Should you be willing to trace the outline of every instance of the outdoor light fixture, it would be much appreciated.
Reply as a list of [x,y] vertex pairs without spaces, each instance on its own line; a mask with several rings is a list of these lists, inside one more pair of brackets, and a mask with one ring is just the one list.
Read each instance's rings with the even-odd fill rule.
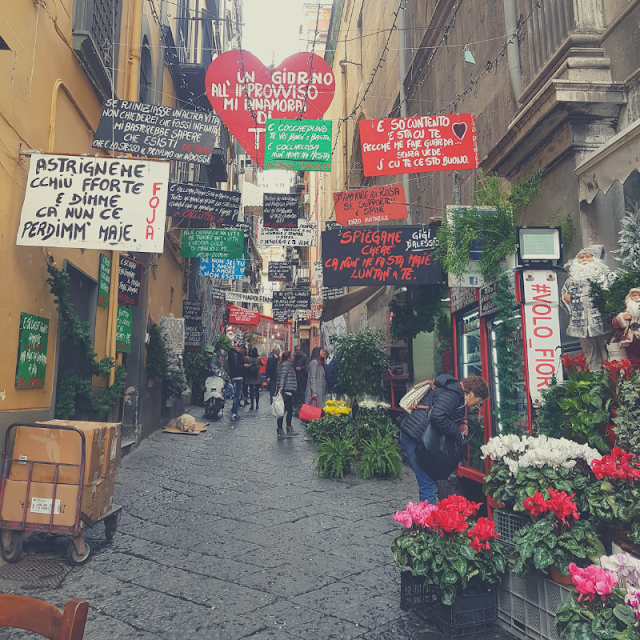
[[517,242],[516,247],[519,266],[544,268],[558,267],[562,265],[562,250],[561,231],[560,227],[517,227]]

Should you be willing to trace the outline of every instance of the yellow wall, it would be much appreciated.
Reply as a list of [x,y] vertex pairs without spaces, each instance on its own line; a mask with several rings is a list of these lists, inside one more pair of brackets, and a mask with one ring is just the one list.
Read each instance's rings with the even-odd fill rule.
[[[90,146],[100,118],[101,103],[71,47],[73,0],[43,0],[43,3],[12,2],[10,11],[0,12],[0,32],[12,51],[0,51],[0,289],[0,337],[0,412],[48,410],[51,404],[56,356],[57,312],[46,282],[48,257],[52,256],[59,269],[63,267],[65,259],[92,278],[98,280],[99,250],[47,249],[32,247],[17,247],[15,243],[30,161],[21,151],[33,150],[69,154],[97,154]],[[15,390],[15,367],[17,356],[20,312],[42,316],[50,320],[45,386],[41,389]],[[166,255],[158,258],[157,277],[149,280],[150,311],[156,322],[158,315],[168,315],[170,291],[174,288],[173,314],[182,316],[182,268],[179,260]],[[97,306],[94,347],[100,357],[106,356],[107,336],[107,308]],[[126,78],[129,72],[128,47],[121,45],[117,59],[116,96],[125,97]],[[130,42],[131,1],[123,0],[121,33],[115,37],[120,42]],[[152,39],[154,67],[157,63],[158,27],[145,1],[145,8]],[[175,106],[173,84],[166,70],[162,104]]]

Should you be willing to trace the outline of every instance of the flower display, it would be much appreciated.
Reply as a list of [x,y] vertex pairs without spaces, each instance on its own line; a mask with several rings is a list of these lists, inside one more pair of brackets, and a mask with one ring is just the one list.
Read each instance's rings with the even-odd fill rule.
[[609,595],[617,584],[618,580],[617,576],[611,572],[593,565],[583,568],[578,567],[573,563],[569,563],[569,571],[573,583],[580,594],[578,601],[586,599],[592,602],[597,594],[604,602],[605,596]]
[[625,603],[631,607],[636,617],[636,618],[640,619],[640,591],[636,588],[628,588],[627,593],[625,597]]
[[588,372],[588,367],[586,361],[586,359],[583,354],[579,354],[573,358],[567,354],[565,354],[561,357],[561,361],[563,365],[568,371],[572,371],[572,367],[576,367],[584,372]]
[[551,488],[547,488],[550,498],[545,500],[543,495],[539,492],[523,501],[523,506],[535,517],[547,512],[551,513],[566,525],[568,525],[567,518],[575,520],[579,520],[579,514],[576,506],[573,500],[575,493],[568,496],[565,491],[560,492]]
[[630,588],[640,588],[640,560],[627,553],[623,553],[610,556],[602,556],[600,559],[600,566],[605,569],[615,574],[618,578],[619,582]]
[[602,366],[602,367],[609,372],[610,378],[613,383],[616,384],[618,377],[618,373],[621,372],[627,382],[633,376],[635,369],[631,366],[631,362],[625,359],[618,361],[619,360],[605,361]]
[[468,537],[471,538],[470,546],[477,551],[480,551],[484,549],[491,549],[490,541],[500,536],[500,533],[496,533],[495,528],[495,523],[487,518],[479,518],[475,525],[468,533]]
[[436,506],[425,501],[417,503],[410,502],[407,506],[405,510],[399,511],[392,517],[393,520],[402,524],[405,528],[409,529],[413,526],[424,528],[429,528],[430,526],[427,521],[432,512],[436,510]]
[[386,411],[391,408],[390,404],[385,402],[373,400],[361,400],[358,404],[361,410],[369,411],[380,410]]

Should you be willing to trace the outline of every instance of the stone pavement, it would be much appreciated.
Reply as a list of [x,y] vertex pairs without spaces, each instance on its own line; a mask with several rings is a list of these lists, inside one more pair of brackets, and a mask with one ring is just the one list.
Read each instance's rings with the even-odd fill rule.
[[[196,436],[156,433],[123,460],[117,476],[116,501],[125,509],[113,542],[106,542],[100,525],[90,534],[95,553],[85,566],[73,569],[57,589],[22,591],[27,595],[47,600],[62,608],[67,598],[78,597],[90,599],[90,613],[85,636],[86,640],[136,639],[190,640],[283,639],[437,640],[444,638],[420,617],[401,611],[399,571],[391,557],[390,544],[398,527],[389,516],[417,497],[416,481],[408,467],[398,483],[349,477],[342,481],[318,479],[314,466],[314,444],[301,436],[277,441],[275,420],[263,395],[259,413],[240,408],[240,420],[231,422],[229,401],[225,416],[210,424],[207,432]],[[49,550],[64,552],[63,540],[48,539]],[[23,633],[0,628],[0,638],[27,637]],[[192,406],[190,413],[200,419],[203,410]],[[294,428],[302,432],[300,422],[294,418]],[[490,638],[511,638],[500,632]]]

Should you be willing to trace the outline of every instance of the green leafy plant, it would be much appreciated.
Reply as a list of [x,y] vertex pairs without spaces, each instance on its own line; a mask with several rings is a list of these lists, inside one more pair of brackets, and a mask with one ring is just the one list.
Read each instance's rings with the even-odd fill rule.
[[351,398],[355,399],[364,395],[379,396],[382,390],[382,373],[388,366],[385,337],[383,331],[374,331],[367,330],[333,338],[338,369],[338,382],[341,389]]
[[370,441],[374,435],[380,435],[381,437],[390,436],[394,441],[399,441],[399,432],[397,427],[389,417],[385,413],[367,410],[367,411],[362,410],[358,419],[354,421],[353,430],[357,443],[360,444]]
[[541,391],[543,401],[540,407],[537,409],[534,421],[534,430],[537,435],[544,435],[553,438],[561,438],[570,428],[570,423],[565,416],[565,412],[558,403],[566,398],[566,388],[563,384],[558,384],[557,379],[554,374],[551,380],[549,386]]
[[516,301],[515,296],[511,290],[508,276],[504,273],[499,277],[495,301],[498,311],[495,327],[495,347],[497,354],[497,370],[500,393],[500,397],[497,403],[497,418],[501,428],[501,434],[522,433],[528,420],[518,412],[518,381],[521,377],[522,361],[522,350],[519,344],[519,333],[521,329],[521,319],[515,315]]
[[613,421],[616,425],[615,432],[617,436],[617,445],[621,448],[634,454],[640,455],[640,375],[636,374],[632,379],[621,383],[619,392],[617,413]]
[[387,477],[393,480],[400,478],[402,473],[402,461],[397,440],[388,434],[383,436],[379,433],[375,433],[369,441],[364,441],[362,445],[362,451],[360,459],[360,466],[363,478],[366,479],[375,476]]
[[626,590],[619,587],[613,587],[610,593],[590,600],[578,593],[570,593],[559,606],[557,612],[555,620],[560,640],[637,640],[638,633],[635,627],[636,620],[633,610],[625,602]]
[[169,366],[166,346],[159,326],[155,323],[150,327],[149,338],[149,342],[147,348],[147,354],[146,373],[149,378],[157,381],[166,380],[169,376]]
[[389,302],[388,306],[393,315],[389,328],[390,336],[396,340],[407,340],[415,338],[419,333],[424,332],[430,333],[434,331],[436,322],[441,310],[441,300],[447,297],[447,288],[442,283],[433,285],[420,285],[410,288],[407,294],[411,298],[402,304],[394,298]]
[[590,283],[590,295],[594,305],[601,315],[605,325],[610,324],[615,316],[625,310],[625,299],[630,289],[635,288],[640,286],[640,270],[633,270],[628,272],[617,271],[615,280],[609,285],[608,289],[604,289],[599,283],[593,282]]
[[216,353],[222,350],[223,351],[227,352],[231,349],[233,345],[229,337],[225,333],[221,333],[215,345],[214,349]]
[[618,242],[619,249],[612,253],[616,254],[616,258],[621,264],[623,269],[640,272],[640,202],[631,202],[631,210],[626,210],[626,215],[621,222],[621,229]]
[[[76,312],[73,304],[70,300],[69,287],[70,278],[67,272],[58,269],[50,264],[48,268],[49,277],[46,282],[55,298],[54,302],[58,308],[60,331],[60,342],[62,346],[74,348],[78,355],[80,365],[85,376],[94,376],[101,377],[108,376],[115,363],[113,358],[103,358],[98,360],[94,349],[88,322],[81,320]],[[57,380],[55,417],[61,419],[70,419],[82,412],[88,414],[90,419],[105,419],[111,409],[122,395],[126,376],[125,366],[118,366],[115,372],[113,384],[99,393],[94,394],[91,381],[70,371],[59,371]]]
[[317,443],[327,439],[331,439],[349,437],[353,437],[353,421],[347,416],[338,416],[324,415],[321,419],[312,421],[307,425],[306,432],[307,436]]
[[214,355],[211,349],[206,349],[199,352],[185,352],[184,357],[184,368],[187,381],[192,387],[194,394],[198,397],[199,402],[203,402],[205,383],[209,370],[209,362],[213,359]]
[[458,207],[451,220],[445,219],[436,236],[436,259],[440,261],[446,271],[459,277],[468,269],[472,247],[479,240],[483,246],[479,262],[480,272],[486,282],[491,282],[497,279],[500,273],[500,263],[508,256],[514,253],[516,244],[516,230],[521,212],[540,194],[542,171],[537,171],[528,175],[519,183],[511,185],[510,190],[504,187],[502,179],[495,175],[480,174],[480,181],[475,191],[473,207]]
[[394,559],[398,566],[411,568],[413,575],[424,576],[426,584],[434,585],[443,604],[451,606],[458,594],[462,593],[472,580],[490,584],[498,584],[507,568],[508,549],[496,537],[494,523],[483,517],[475,521],[468,520],[469,516],[476,515],[479,505],[468,501],[460,496],[453,495],[432,506],[425,502],[415,504],[410,502],[405,511],[399,511],[392,518],[406,527],[394,540],[391,547]]
[[320,476],[324,478],[343,478],[345,472],[349,473],[351,463],[355,462],[357,453],[353,438],[349,437],[336,437],[321,441],[318,445],[316,456],[316,467]]

